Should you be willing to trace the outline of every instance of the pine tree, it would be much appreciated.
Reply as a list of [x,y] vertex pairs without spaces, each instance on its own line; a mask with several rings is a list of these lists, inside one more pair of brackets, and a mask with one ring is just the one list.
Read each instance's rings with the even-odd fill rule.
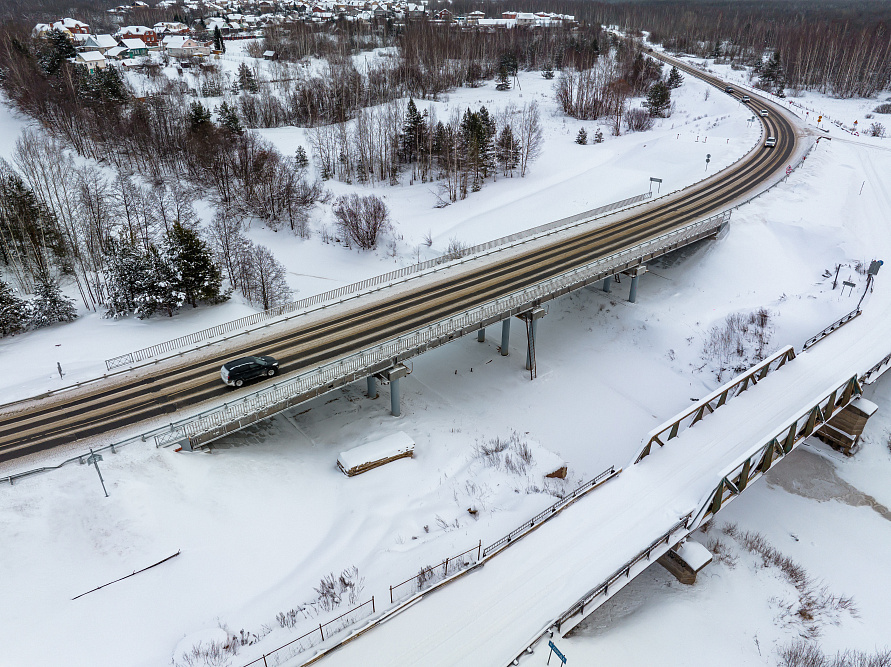
[[194,132],[206,129],[211,125],[211,112],[198,101],[192,101],[187,116],[190,129]]
[[47,35],[47,39],[45,45],[41,50],[39,57],[39,63],[45,74],[52,76],[58,73],[66,59],[75,57],[77,53],[70,38],[66,33],[54,29]]
[[781,60],[780,52],[775,51],[767,62],[761,67],[760,80],[761,86],[768,91],[772,91],[779,95],[785,87],[785,75]]
[[485,106],[482,106],[479,112],[480,124],[478,140],[480,144],[480,171],[483,179],[496,172],[496,155],[495,142],[496,126],[494,118],[490,116]]
[[136,298],[136,313],[140,320],[150,318],[155,312],[164,312],[171,317],[186,301],[186,294],[177,288],[179,279],[173,268],[164,255],[163,256],[154,245],[149,248],[146,258],[146,271],[138,287],[138,294]]
[[309,164],[309,160],[306,151],[303,146],[298,146],[295,152],[295,166],[299,169],[305,169]]
[[599,126],[595,132],[593,143],[596,144],[602,143],[604,141],[603,134]]
[[214,46],[215,50],[225,53],[225,46],[222,35],[219,25],[216,25],[214,29],[213,36]]
[[218,119],[219,125],[223,128],[234,134],[241,135],[245,131],[242,126],[236,109],[234,105],[230,105],[227,101],[223,101],[216,111]]
[[246,63],[242,62],[237,71],[237,81],[240,89],[252,93],[258,92],[259,88],[253,73]]
[[507,124],[498,136],[496,144],[496,156],[499,163],[501,165],[503,174],[512,176],[513,169],[516,169],[519,162],[519,146],[513,135],[511,127]]
[[580,128],[574,143],[581,145],[587,145],[588,141],[587,133],[584,128]]
[[503,66],[499,68],[496,78],[496,90],[502,91],[506,91],[511,89],[511,84],[510,77],[506,68]]
[[104,316],[116,319],[127,316],[136,311],[140,287],[146,283],[147,265],[146,259],[134,243],[110,238],[106,244],[104,276],[107,293],[105,304],[107,310]]
[[680,73],[676,66],[672,66],[667,80],[667,84],[670,89],[675,89],[679,87],[683,82],[683,77]]
[[654,83],[650,88],[647,95],[647,100],[649,112],[652,117],[664,117],[670,106],[671,102],[671,89],[661,80]]
[[36,328],[46,327],[59,322],[70,322],[77,318],[77,314],[74,302],[62,293],[55,278],[45,269],[40,269],[35,276],[35,297],[31,303],[30,325]]
[[219,267],[214,263],[211,253],[206,244],[195,231],[184,226],[177,220],[166,235],[164,247],[164,258],[176,277],[174,286],[176,291],[183,294],[185,301],[196,307],[198,301],[214,303],[228,299],[227,295],[222,295],[222,276]]
[[403,124],[401,140],[401,151],[403,160],[406,164],[413,162],[417,156],[418,149],[420,141],[420,131],[423,121],[412,98],[410,98],[407,107],[405,117]]
[[26,303],[20,299],[16,297],[10,285],[2,280],[0,280],[0,338],[17,333],[24,330],[28,325],[28,309]]

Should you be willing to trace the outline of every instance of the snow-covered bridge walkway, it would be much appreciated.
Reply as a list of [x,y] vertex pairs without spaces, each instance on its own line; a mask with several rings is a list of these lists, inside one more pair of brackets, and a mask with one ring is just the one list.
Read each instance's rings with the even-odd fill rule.
[[[741,394],[634,465],[629,463],[621,474],[479,568],[419,600],[416,604],[328,654],[320,663],[332,667],[392,665],[435,667],[507,665],[589,591],[593,590],[684,517],[699,512],[723,477],[797,418],[856,375],[861,376],[891,352],[891,305],[876,297],[862,315]],[[564,633],[582,616],[576,615],[561,626]],[[688,532],[683,529],[672,533],[672,545]],[[664,542],[653,554],[653,560],[668,547]],[[624,578],[610,589],[610,595],[628,580]],[[647,565],[646,560],[631,571],[632,576]],[[547,649],[547,642],[540,642],[537,653]]]

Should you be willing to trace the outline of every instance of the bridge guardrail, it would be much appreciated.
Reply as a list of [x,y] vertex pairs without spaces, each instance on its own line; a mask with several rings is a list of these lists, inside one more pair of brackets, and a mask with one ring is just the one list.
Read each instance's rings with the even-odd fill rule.
[[452,261],[477,255],[544,233],[589,222],[596,218],[650,198],[653,194],[648,192],[554,221],[484,243],[473,246],[354,283],[227,322],[106,360],[106,369],[110,370],[150,359],[162,354],[252,326],[287,314],[305,310],[314,306],[341,298],[347,295],[356,295],[370,288],[398,280],[410,275],[419,274]]
[[619,474],[623,469],[612,466],[590,480],[583,483],[571,492],[538,514],[495,542],[483,549],[482,554],[483,559],[494,555],[511,544],[514,540],[527,534],[536,527],[540,525],[601,484]]
[[[707,415],[714,412],[728,401],[741,393],[768,375],[771,371],[776,370],[795,358],[794,348],[790,345],[783,348],[752,367],[741,375],[737,376],[695,403],[668,421],[648,433],[646,442],[634,457],[634,464],[638,463],[650,454],[653,445],[658,444],[661,448],[669,441],[677,436],[686,419],[691,419],[685,428],[690,428]],[[662,441],[667,432],[669,436]]]
[[816,335],[808,339],[801,348],[803,352],[822,340],[827,336],[859,316],[863,311],[859,308],[846,314],[830,325],[826,327]]

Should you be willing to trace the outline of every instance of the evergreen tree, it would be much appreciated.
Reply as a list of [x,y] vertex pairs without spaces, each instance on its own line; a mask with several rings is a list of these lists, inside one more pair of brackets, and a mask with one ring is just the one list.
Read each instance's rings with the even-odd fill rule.
[[496,155],[495,142],[496,126],[494,118],[490,116],[485,106],[481,106],[479,113],[480,125],[478,139],[480,146],[480,175],[484,179],[495,173],[496,165]]
[[237,71],[237,81],[240,89],[252,93],[257,93],[259,89],[256,79],[252,71],[245,62],[242,62]]
[[17,333],[24,330],[28,324],[28,309],[26,303],[16,297],[10,285],[2,280],[0,280],[0,338]]
[[226,49],[221,31],[218,24],[214,29],[213,36],[214,46],[215,50],[225,53]]
[[587,133],[584,128],[580,128],[574,143],[581,145],[587,145],[588,141]]
[[412,98],[410,98],[407,107],[405,117],[403,124],[401,140],[401,150],[403,161],[407,163],[413,162],[417,156],[420,141],[421,127],[424,123],[422,118]]
[[549,80],[554,78],[555,74],[553,65],[549,60],[542,69],[542,75],[545,79]]
[[596,144],[602,143],[604,141],[603,134],[600,128],[598,127],[595,133],[593,143]]
[[139,291],[146,282],[147,266],[146,258],[132,242],[110,238],[106,243],[104,276],[107,293],[105,304],[107,309],[105,316],[116,319],[127,316],[136,311]]
[[667,80],[667,84],[670,89],[675,89],[679,87],[683,82],[683,77],[680,73],[676,66],[672,66]]
[[72,42],[68,35],[61,31],[53,29],[47,36],[47,38],[38,56],[40,65],[46,75],[52,76],[58,73],[66,59],[76,57],[76,51]]
[[35,276],[35,297],[31,303],[30,325],[36,328],[46,327],[59,322],[70,322],[77,318],[77,314],[74,302],[62,293],[55,278],[45,269],[40,269]]
[[761,69],[760,78],[760,84],[765,90],[772,91],[779,95],[785,87],[785,75],[781,60],[780,52],[775,51]]
[[520,148],[518,143],[515,139],[510,125],[506,125],[502,130],[498,137],[496,144],[496,156],[499,164],[501,165],[503,174],[512,176],[512,171],[518,167]]
[[176,221],[166,235],[164,247],[164,259],[175,275],[175,291],[182,294],[185,301],[196,307],[198,301],[216,303],[227,299],[228,295],[222,294],[222,276],[219,267],[214,263],[211,253],[206,244],[195,232]]
[[163,256],[153,244],[149,249],[146,258],[146,270],[138,286],[136,301],[136,314],[141,319],[146,319],[150,317],[156,312],[164,312],[171,317],[186,301],[186,294],[179,290],[177,286],[179,281],[175,271],[164,255]]
[[670,106],[671,102],[671,89],[661,80],[654,83],[650,88],[647,95],[647,99],[649,112],[652,117],[664,117]]
[[506,91],[511,89],[511,84],[510,77],[506,68],[502,66],[499,69],[496,76],[496,90],[502,91]]
[[209,128],[211,124],[211,112],[198,101],[192,101],[187,116],[190,129],[194,132],[204,130]]
[[216,111],[219,125],[223,128],[234,134],[241,135],[245,131],[242,126],[236,109],[234,105],[230,105],[227,101],[223,101]]
[[303,146],[298,146],[295,152],[295,164],[298,169],[303,169],[307,168],[309,164],[309,160],[306,152]]

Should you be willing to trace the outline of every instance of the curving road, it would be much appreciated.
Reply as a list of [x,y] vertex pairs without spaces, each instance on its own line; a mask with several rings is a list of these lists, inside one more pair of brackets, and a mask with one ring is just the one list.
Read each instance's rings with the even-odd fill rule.
[[[665,199],[663,205],[632,213],[606,226],[582,232],[568,240],[552,241],[507,258],[497,254],[463,265],[436,282],[412,292],[395,294],[395,290],[381,290],[373,303],[334,313],[311,325],[296,323],[291,329],[262,343],[262,352],[279,358],[284,375],[306,370],[388,340],[473,307],[563,273],[663,233],[722,211],[745,195],[757,190],[788,163],[798,148],[795,128],[776,107],[753,96],[748,106],[755,115],[762,108],[771,109],[769,117],[759,117],[768,135],[778,138],[776,148],[766,149],[761,143],[748,156],[711,179]],[[134,424],[207,401],[220,400],[233,394],[219,380],[219,366],[231,358],[259,352],[247,336],[224,348],[221,344],[215,356],[190,362],[186,356],[178,366],[161,365],[149,375],[134,376],[110,387],[101,383],[86,391],[63,394],[18,405],[0,415],[0,462]],[[724,82],[660,54],[651,54],[723,90]]]

